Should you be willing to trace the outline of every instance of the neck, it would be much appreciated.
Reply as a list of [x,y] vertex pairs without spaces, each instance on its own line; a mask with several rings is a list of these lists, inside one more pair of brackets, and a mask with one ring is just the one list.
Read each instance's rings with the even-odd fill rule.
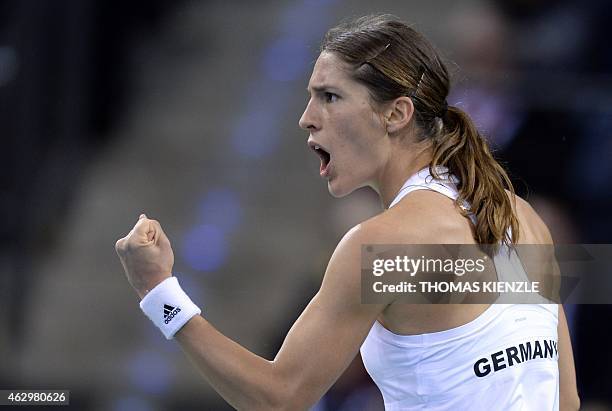
[[391,203],[398,193],[402,186],[408,178],[427,166],[431,163],[432,157],[431,147],[416,150],[413,148],[409,150],[403,149],[394,149],[391,153],[397,153],[391,155],[387,163],[381,171],[376,182],[371,187],[377,192],[385,209],[388,209]]

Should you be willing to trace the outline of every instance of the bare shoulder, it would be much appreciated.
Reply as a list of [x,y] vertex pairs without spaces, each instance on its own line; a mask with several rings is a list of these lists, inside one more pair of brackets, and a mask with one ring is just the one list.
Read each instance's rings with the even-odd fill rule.
[[443,243],[466,244],[473,243],[473,233],[470,220],[462,216],[452,199],[433,191],[427,190],[420,190],[410,194],[394,207],[360,224],[360,230],[363,236],[369,239],[371,243],[402,244],[439,244]]
[[[361,298],[362,294],[361,285],[362,249],[366,244],[375,244],[380,230],[373,225],[366,222],[357,225],[349,230],[343,237],[338,244],[331,257],[323,278],[321,287],[318,293],[319,301],[334,301],[333,306],[339,305],[344,307],[361,306]],[[384,298],[383,305],[370,305],[370,309],[376,309],[376,316],[385,305],[392,302],[392,296],[389,292]]]
[[[400,237],[393,228],[392,223],[389,219],[379,215],[363,222],[350,229],[339,242],[331,257],[323,278],[322,284],[318,295],[323,299],[333,299],[336,303],[348,305],[361,302],[361,260],[363,247],[372,244],[410,244],[429,243],[427,239],[423,240],[416,232],[409,232]],[[380,309],[394,300],[390,292],[384,295],[386,299]]]
[[334,254],[346,256],[354,255],[360,252],[362,246],[368,244],[415,244],[430,243],[432,228],[436,223],[435,219],[427,217],[424,209],[420,213],[413,204],[407,207],[404,211],[400,213],[396,212],[396,208],[400,207],[399,205],[390,210],[387,210],[351,228],[343,237],[339,243]]
[[519,222],[520,232],[519,243],[530,244],[552,244],[553,242],[550,232],[547,226],[541,218],[529,203],[518,195],[514,195],[506,189],[507,194],[513,202]]

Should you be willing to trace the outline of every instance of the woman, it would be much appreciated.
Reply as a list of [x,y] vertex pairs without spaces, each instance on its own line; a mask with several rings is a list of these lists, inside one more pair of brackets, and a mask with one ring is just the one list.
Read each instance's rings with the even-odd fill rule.
[[[509,179],[466,114],[445,102],[449,91],[449,74],[432,46],[418,33],[392,16],[367,16],[331,29],[325,37],[308,86],[311,98],[298,124],[310,133],[308,143],[321,158],[320,172],[333,196],[340,197],[366,185],[378,192],[386,211],[350,230],[340,242],[330,260],[320,289],[291,329],[273,362],[255,355],[216,331],[202,316],[171,275],[174,254],[159,223],[142,215],[133,230],[115,245],[129,280],[141,298],[141,307],[169,338],[174,337],[213,387],[235,408],[252,410],[297,410],[309,408],[328,390],[361,348],[365,365],[382,392],[387,410],[438,409],[577,409],[579,405],[569,334],[561,305],[411,305],[399,303],[390,293],[380,304],[361,304],[361,244],[552,244],[548,229],[527,203],[513,194]],[[512,347],[534,343],[540,336],[558,347],[558,358],[520,359]],[[441,180],[446,171],[455,177]]]

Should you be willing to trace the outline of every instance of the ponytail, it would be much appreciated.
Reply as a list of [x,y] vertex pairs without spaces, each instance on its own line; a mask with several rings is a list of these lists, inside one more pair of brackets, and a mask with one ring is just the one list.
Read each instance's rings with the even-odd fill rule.
[[[480,134],[467,114],[458,108],[449,106],[443,117],[443,127],[433,140],[433,158],[429,172],[435,177],[439,177],[436,172],[436,166],[446,166],[450,173],[459,178],[457,204],[466,218],[470,212],[476,217],[476,239],[479,244],[517,243],[519,235],[519,226],[515,211],[515,192],[509,177],[503,168],[493,157],[486,142]],[[505,190],[506,186],[511,193],[512,202]],[[469,204],[469,210],[461,206],[465,203]]]

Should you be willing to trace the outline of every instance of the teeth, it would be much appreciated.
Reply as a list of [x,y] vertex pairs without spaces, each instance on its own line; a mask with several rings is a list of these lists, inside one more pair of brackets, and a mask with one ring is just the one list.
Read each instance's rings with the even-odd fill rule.
[[320,148],[320,146],[316,145],[314,146],[315,150],[319,150]]

